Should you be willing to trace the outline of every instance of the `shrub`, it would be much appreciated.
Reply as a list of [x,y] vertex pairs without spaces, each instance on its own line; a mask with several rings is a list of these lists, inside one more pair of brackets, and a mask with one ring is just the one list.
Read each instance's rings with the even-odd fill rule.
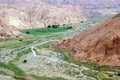
[[58,25],[52,25],[52,28],[58,28],[60,26]]
[[27,63],[27,60],[24,60],[23,63]]
[[63,26],[66,26],[64,23]]
[[109,74],[109,77],[113,77],[113,75],[111,74]]
[[48,25],[47,28],[51,28],[51,25]]
[[21,38],[19,41],[23,41]]
[[119,71],[117,75],[120,76],[120,72]]
[[26,31],[26,34],[30,34],[30,32],[28,31]]
[[82,20],[81,23],[84,23]]
[[72,26],[68,26],[67,29],[73,29],[73,27]]

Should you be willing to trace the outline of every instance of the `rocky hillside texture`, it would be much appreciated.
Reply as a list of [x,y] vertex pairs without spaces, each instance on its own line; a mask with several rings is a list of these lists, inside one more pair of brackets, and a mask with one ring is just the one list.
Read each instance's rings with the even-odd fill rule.
[[43,1],[53,5],[60,6],[65,5],[69,5],[76,6],[76,7],[79,11],[79,8],[82,8],[83,12],[84,13],[82,13],[84,17],[89,18],[93,18],[100,17],[106,14],[115,14],[119,12],[120,12],[120,8],[119,10],[120,6],[120,0],[41,0]]
[[62,48],[67,49],[73,52],[75,57],[82,61],[88,62],[97,63],[101,65],[119,66],[120,66],[120,14],[119,14],[110,19],[99,24],[98,24],[95,26],[85,31],[84,31],[77,35],[73,36],[69,38],[64,39],[53,43],[52,46]]
[[41,1],[47,2],[53,4],[60,4],[58,5],[63,4],[68,4],[75,5],[79,5],[85,8],[117,8],[118,7],[119,9],[120,5],[120,0],[93,0],[95,1],[91,0],[43,0]]
[[19,37],[21,34],[15,27],[10,25],[11,24],[8,24],[0,18],[0,38],[10,38]]
[[59,25],[65,24],[78,23],[89,18],[94,18],[98,17],[103,16],[106,14],[115,14],[119,12],[120,11],[119,6],[120,8],[120,0],[103,0],[105,1],[99,0],[94,0],[96,1],[90,0],[0,0],[0,17],[1,17],[8,23],[14,26],[19,29],[24,29],[37,28],[44,27],[50,25],[57,24],[61,24]]
[[[82,20],[84,19],[81,16],[80,11],[82,10],[77,11],[76,9],[75,11],[73,7],[69,5],[70,6],[65,5],[67,6],[61,7],[53,6],[43,2],[39,1],[35,0],[37,1],[23,0],[5,0],[4,2],[4,0],[0,2],[1,3],[0,8],[0,17],[1,17],[7,22],[10,24],[15,26],[16,28],[21,29],[37,28],[44,27],[50,25],[57,24],[61,24],[59,25],[65,24],[78,23]],[[2,4],[3,3],[5,4]]]

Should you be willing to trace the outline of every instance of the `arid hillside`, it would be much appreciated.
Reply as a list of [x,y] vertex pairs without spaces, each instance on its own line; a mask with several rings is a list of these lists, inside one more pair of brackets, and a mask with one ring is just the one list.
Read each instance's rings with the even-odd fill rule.
[[68,4],[75,5],[79,5],[85,8],[119,8],[120,6],[120,0],[93,0],[95,1],[91,0],[43,0],[41,1],[47,2],[53,4],[60,4],[58,5],[63,4]]
[[44,27],[49,25],[58,24],[62,25],[65,24],[80,23],[80,22],[90,18],[94,18],[103,16],[107,14],[115,14],[119,12],[120,11],[119,6],[120,8],[120,0],[107,0],[103,1],[99,0],[91,1],[93,0],[84,0],[86,1],[80,0],[0,0],[0,17],[1,17],[8,23],[15,26],[16,28],[21,29],[39,28]]
[[52,5],[60,6],[65,5],[69,5],[76,6],[76,8],[74,8],[79,10],[79,8],[82,8],[83,12],[82,14],[84,14],[82,15],[88,19],[89,18],[93,18],[100,17],[106,14],[115,14],[119,12],[120,12],[120,8],[119,10],[120,4],[120,0],[41,0],[48,3]]
[[[75,8],[69,5],[65,5],[67,6],[61,7],[53,6],[43,2],[39,1],[27,2],[22,2],[26,0],[24,0],[17,3],[16,1],[11,2],[12,0],[9,1],[5,0],[7,1],[6,3],[8,4],[0,4],[0,17],[1,17],[8,23],[15,26],[16,28],[20,29],[24,29],[37,28],[44,27],[49,25],[58,24],[62,25],[65,24],[78,23],[83,20],[84,20],[82,16],[81,15],[81,10],[78,11],[73,9]],[[5,3],[5,1],[2,2]],[[10,3],[12,4],[9,4]]]
[[54,42],[52,45],[52,46],[62,48],[67,49],[73,52],[74,56],[80,60],[83,61],[88,62],[97,63],[101,65],[119,66],[120,66],[120,14],[119,14],[115,16],[114,17],[99,24],[98,24],[91,28],[87,30],[82,32],[79,34],[62,40]]
[[8,24],[0,18],[0,38],[10,38],[19,37],[21,34],[15,27],[10,25],[11,24]]

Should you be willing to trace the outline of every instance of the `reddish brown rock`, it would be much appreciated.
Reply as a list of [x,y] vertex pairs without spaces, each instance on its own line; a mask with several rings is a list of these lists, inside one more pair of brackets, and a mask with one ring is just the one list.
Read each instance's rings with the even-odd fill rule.
[[64,48],[69,50],[73,52],[75,57],[81,60],[82,61],[92,62],[97,63],[101,65],[119,66],[120,66],[120,14],[119,14],[115,16],[114,17],[99,24],[98,24],[95,26],[85,31],[81,32],[81,33],[70,38],[59,41],[53,43],[52,46],[58,47],[60,48]]

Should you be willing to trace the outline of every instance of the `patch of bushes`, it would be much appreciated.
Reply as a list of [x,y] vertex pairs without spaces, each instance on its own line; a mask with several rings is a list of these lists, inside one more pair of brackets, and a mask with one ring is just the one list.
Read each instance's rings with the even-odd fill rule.
[[120,72],[119,71],[117,75],[120,76]]
[[57,28],[61,25],[52,25],[52,28]]
[[27,60],[24,60],[23,63],[27,63]]
[[30,32],[28,31],[26,31],[26,34],[30,34]]
[[67,26],[67,29],[73,29],[73,27],[71,26]]

